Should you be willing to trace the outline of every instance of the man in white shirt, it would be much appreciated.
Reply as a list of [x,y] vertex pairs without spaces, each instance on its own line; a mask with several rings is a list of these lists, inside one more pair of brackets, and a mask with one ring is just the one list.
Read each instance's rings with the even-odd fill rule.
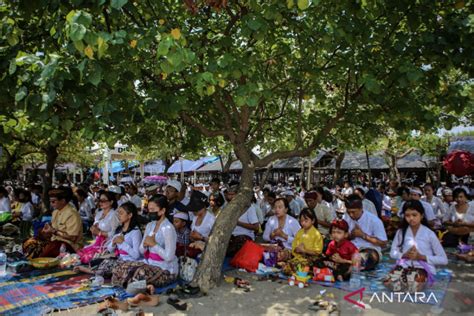
[[137,208],[139,214],[141,214],[142,206],[142,199],[138,195],[137,193],[138,191],[135,185],[130,185],[128,192],[130,196],[129,201],[133,203]]
[[362,270],[373,270],[382,258],[381,248],[387,245],[387,238],[383,222],[376,216],[363,210],[363,205],[362,200],[357,194],[353,194],[347,197],[345,204],[347,210],[344,219],[349,225],[349,229],[350,237],[354,245],[358,247],[361,258],[361,264]]
[[[259,231],[260,226],[259,221],[257,216],[255,204],[252,204],[240,217],[235,228],[234,229],[228,245],[226,256],[233,256],[239,251],[246,241],[255,239],[255,233]],[[236,195],[234,194],[227,194],[227,201],[230,203]],[[229,190],[236,192],[238,191],[238,185],[234,184]]]

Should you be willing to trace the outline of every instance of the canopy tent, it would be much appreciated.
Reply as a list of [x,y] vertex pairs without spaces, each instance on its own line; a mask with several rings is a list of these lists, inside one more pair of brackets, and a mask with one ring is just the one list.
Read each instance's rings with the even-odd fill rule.
[[467,136],[465,137],[457,137],[455,138],[451,141],[447,152],[449,154],[454,151],[459,150],[469,152],[474,155],[474,137]]
[[166,184],[168,178],[165,176],[161,176],[155,175],[153,176],[149,176],[144,178],[143,181],[146,184]]
[[195,161],[185,159],[176,161],[168,170],[168,174],[185,172],[192,172],[196,171],[201,167],[204,165],[214,162],[219,159],[217,156],[212,156],[208,157],[204,157],[199,159]]
[[[124,161],[112,161],[112,164],[110,169],[109,170],[110,173],[117,173],[122,172],[125,170],[126,170]],[[128,166],[128,169],[132,168],[140,164],[139,163],[139,162],[135,160],[131,161],[129,161],[127,162]],[[101,170],[101,173],[103,173],[103,167]]]
[[[161,160],[155,160],[145,164],[144,168],[144,172],[150,174],[159,174],[164,173],[165,167],[165,165],[163,161]],[[134,168],[133,171],[138,172],[140,172],[140,168],[138,167],[136,168]]]

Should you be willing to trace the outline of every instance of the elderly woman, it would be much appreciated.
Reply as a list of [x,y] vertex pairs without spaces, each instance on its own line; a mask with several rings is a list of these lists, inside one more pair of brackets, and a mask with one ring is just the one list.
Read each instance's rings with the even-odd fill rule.
[[57,257],[63,244],[68,252],[75,252],[82,247],[82,238],[83,234],[81,217],[77,211],[70,203],[72,195],[68,194],[66,190],[61,188],[54,189],[49,192],[51,206],[56,210],[53,211],[51,224],[46,224],[43,228],[38,237],[28,239],[23,244],[23,252],[28,258],[45,257]]
[[82,263],[88,263],[98,254],[104,251],[106,242],[111,239],[120,223],[119,219],[115,210],[117,203],[115,199],[115,194],[109,191],[103,191],[99,197],[99,204],[101,209],[95,216],[93,225],[90,229],[92,235],[95,239],[93,244],[82,249],[78,254],[80,255]]

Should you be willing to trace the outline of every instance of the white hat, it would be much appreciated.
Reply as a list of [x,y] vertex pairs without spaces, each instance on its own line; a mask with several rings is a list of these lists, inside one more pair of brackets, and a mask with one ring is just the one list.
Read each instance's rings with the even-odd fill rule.
[[108,191],[116,194],[122,194],[122,191],[120,187],[115,185],[112,185],[108,187]]
[[182,212],[178,212],[173,215],[174,218],[178,218],[184,220],[184,221],[188,221],[189,219],[188,213]]
[[179,192],[181,191],[182,186],[180,182],[176,180],[168,180],[167,182],[167,186],[170,186],[174,188]]
[[292,196],[294,197],[295,195],[293,191],[291,190],[287,190],[285,191],[280,195],[285,196]]
[[417,188],[411,188],[410,191],[410,193],[412,193],[420,195],[420,196],[424,194]]

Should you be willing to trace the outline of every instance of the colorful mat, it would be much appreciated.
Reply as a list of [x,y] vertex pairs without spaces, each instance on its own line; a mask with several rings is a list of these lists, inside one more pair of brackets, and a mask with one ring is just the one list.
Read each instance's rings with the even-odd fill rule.
[[5,315],[38,315],[48,313],[56,310],[69,309],[94,303],[102,300],[109,296],[125,297],[126,294],[122,288],[91,288],[83,283],[91,277],[87,275],[79,275],[72,271],[33,271],[28,277],[22,276],[11,276],[0,278],[0,314]]

